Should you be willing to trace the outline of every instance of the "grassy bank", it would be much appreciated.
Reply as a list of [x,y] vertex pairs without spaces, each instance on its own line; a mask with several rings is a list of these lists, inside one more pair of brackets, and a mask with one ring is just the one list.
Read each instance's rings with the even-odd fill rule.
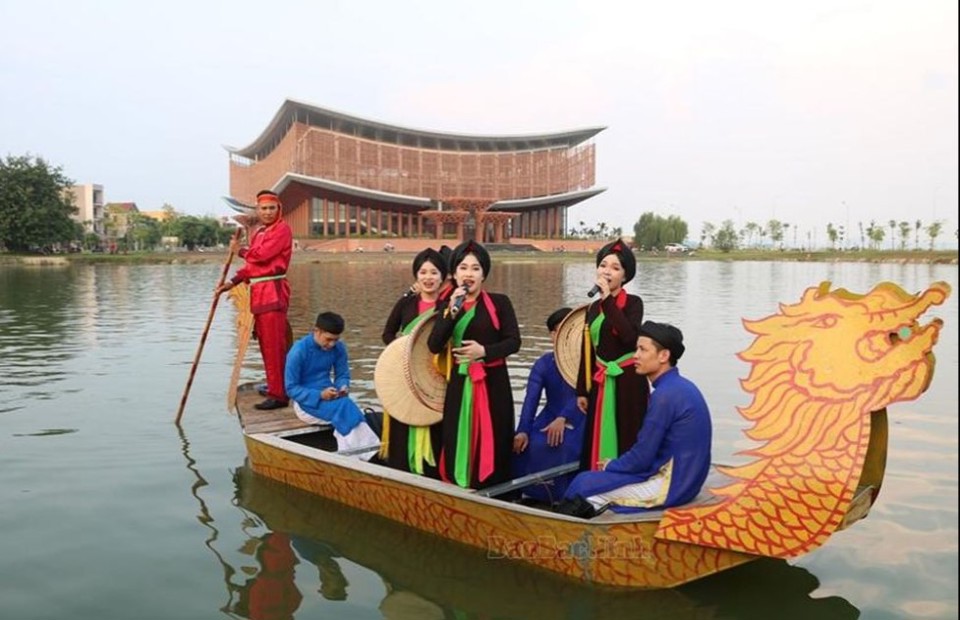
[[[958,264],[958,251],[821,251],[817,252],[754,250],[739,250],[727,253],[710,250],[698,250],[685,255],[658,253],[637,253],[638,261],[782,261],[805,262],[846,262]],[[228,258],[225,251],[201,252],[134,252],[123,254],[86,253],[53,255],[24,255],[5,253],[0,254],[0,264],[53,265],[67,265],[72,263],[165,264],[222,263]],[[293,264],[352,262],[408,263],[414,254],[401,252],[327,253],[299,251],[293,254]],[[494,252],[497,261],[505,262],[580,262],[593,260],[593,255],[583,253],[511,252]]]

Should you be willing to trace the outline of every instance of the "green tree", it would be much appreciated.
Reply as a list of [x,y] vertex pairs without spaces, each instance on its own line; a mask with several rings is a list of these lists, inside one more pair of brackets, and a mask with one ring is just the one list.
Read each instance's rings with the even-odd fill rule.
[[595,239],[599,240],[606,239],[613,237],[618,237],[622,235],[622,227],[616,227],[612,228],[605,222],[600,222],[595,226],[587,226],[583,221],[579,221],[578,226],[570,229],[569,234],[572,238],[585,239]]
[[638,247],[649,248],[660,248],[670,243],[682,243],[686,240],[688,233],[688,227],[685,221],[677,216],[671,216],[664,218],[651,212],[644,212],[633,226],[634,237],[634,244]]
[[895,220],[892,219],[888,221],[888,226],[891,231],[891,250],[895,250],[895,240],[897,224]]
[[915,229],[914,227],[915,235],[915,250],[919,250],[919,235],[923,225],[921,220],[917,219],[915,222]]
[[155,220],[140,213],[132,213],[130,218],[127,235],[129,240],[129,244],[136,250],[146,250],[155,248],[159,244],[161,237],[160,223]]
[[905,250],[908,240],[911,229],[910,223],[906,221],[901,221],[899,224],[900,235],[901,237],[900,249]]
[[167,236],[174,236],[179,238],[181,244],[185,246],[191,251],[198,247],[214,246],[219,242],[221,225],[219,221],[215,218],[207,216],[202,218],[190,215],[184,215],[172,219],[165,223],[163,234]]
[[882,226],[877,225],[875,221],[871,221],[867,231],[868,238],[870,239],[872,249],[876,250],[880,250],[883,241],[885,237],[885,230]]
[[85,232],[82,237],[82,244],[85,250],[91,251],[100,246],[101,241],[100,236],[93,232]]
[[64,191],[74,183],[64,175],[61,168],[52,166],[40,157],[22,156],[8,156],[5,160],[0,158],[0,246],[13,251],[25,251],[34,246],[44,247],[59,243],[68,243],[75,240],[76,227],[70,216],[77,213],[71,193]]
[[831,223],[827,223],[827,234],[831,244],[831,249],[835,251],[837,241],[840,235],[838,229]]
[[227,245],[230,241],[234,234],[235,229],[231,226],[221,224],[217,234],[218,243],[223,245]]
[[930,251],[933,251],[936,237],[942,232],[942,221],[935,221],[928,225],[925,230],[927,235],[929,239],[929,245]]
[[749,247],[753,246],[753,238],[754,234],[758,232],[761,227],[753,221],[749,221],[744,225],[745,236],[746,234],[745,244]]
[[725,220],[722,224],[720,229],[713,234],[712,241],[714,247],[725,253],[729,253],[739,247],[739,240],[738,235],[732,220]]
[[712,240],[712,237],[716,229],[715,225],[710,222],[704,222],[701,228],[700,245],[700,249],[703,249],[706,245],[706,239],[709,238]]
[[760,226],[757,231],[759,239],[758,246],[764,245],[766,238],[768,234],[768,230],[764,227]]
[[783,223],[776,219],[772,219],[768,222],[767,226],[772,243],[779,245],[779,249],[782,250],[783,248],[784,227]]

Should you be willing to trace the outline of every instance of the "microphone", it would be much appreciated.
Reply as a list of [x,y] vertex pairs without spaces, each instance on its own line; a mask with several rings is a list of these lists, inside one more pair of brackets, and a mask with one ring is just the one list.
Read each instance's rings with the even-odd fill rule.
[[591,298],[593,297],[601,291],[600,287],[596,284],[594,284],[592,288],[587,292],[587,296]]
[[[466,299],[466,294],[462,296],[455,299],[451,307],[451,313],[455,315],[459,313]],[[465,284],[461,286],[465,293],[469,292],[469,286]]]

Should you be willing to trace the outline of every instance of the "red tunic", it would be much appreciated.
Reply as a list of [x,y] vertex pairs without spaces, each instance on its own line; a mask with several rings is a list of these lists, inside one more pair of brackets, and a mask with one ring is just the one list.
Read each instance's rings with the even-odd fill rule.
[[251,284],[251,313],[256,314],[278,310],[286,311],[289,305],[290,291],[286,278],[275,279],[257,282],[258,278],[285,275],[289,267],[292,251],[292,230],[282,219],[267,227],[261,226],[253,233],[249,247],[240,250],[239,256],[245,260],[245,266],[237,271],[231,280],[235,284],[244,281],[248,282],[254,280]]
[[282,219],[269,226],[261,226],[253,233],[249,247],[240,250],[239,254],[245,261],[245,266],[238,270],[231,280],[235,284],[245,281],[251,284],[251,311],[254,315],[256,332],[266,373],[268,395],[276,400],[287,401],[283,382],[286,352],[288,348],[287,312],[290,299],[290,290],[286,275],[290,263],[292,251],[292,230]]

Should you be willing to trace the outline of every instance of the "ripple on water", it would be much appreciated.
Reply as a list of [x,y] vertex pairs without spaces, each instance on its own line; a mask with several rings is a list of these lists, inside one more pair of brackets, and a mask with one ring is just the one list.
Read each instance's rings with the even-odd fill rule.
[[63,435],[78,432],[78,429],[46,429],[32,433],[16,433],[12,435],[15,437],[43,437],[48,436]]

